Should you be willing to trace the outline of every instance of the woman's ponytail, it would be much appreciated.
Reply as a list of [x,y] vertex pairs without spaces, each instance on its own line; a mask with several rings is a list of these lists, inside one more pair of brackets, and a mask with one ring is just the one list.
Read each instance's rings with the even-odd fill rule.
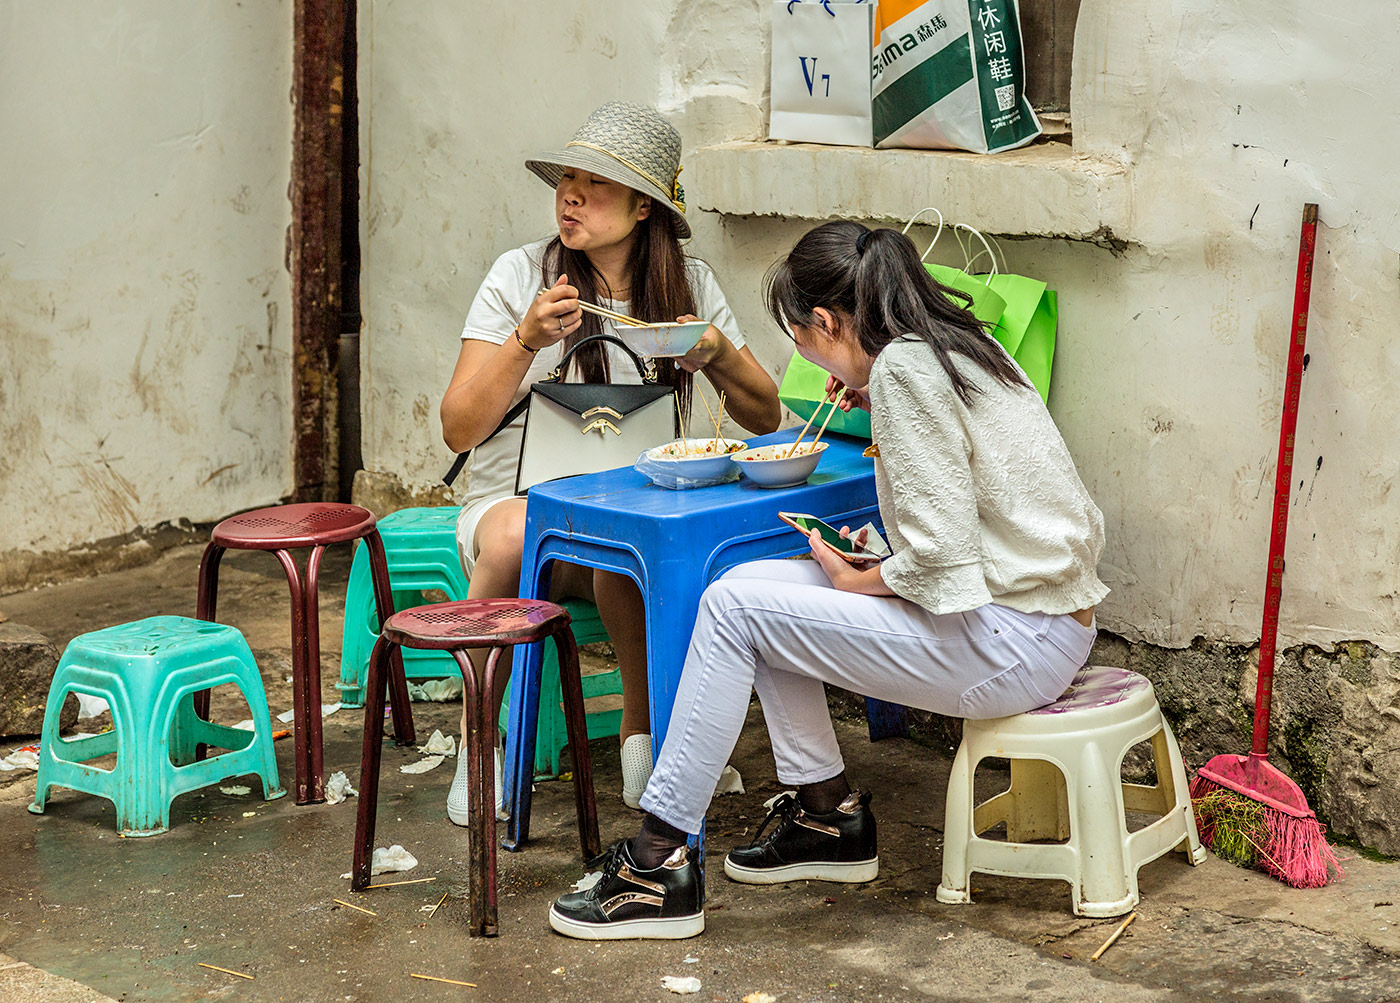
[[892,341],[915,337],[931,345],[959,398],[968,405],[980,388],[960,372],[950,356],[955,353],[965,356],[1006,386],[1031,386],[1022,373],[988,334],[986,325],[971,314],[969,296],[938,283],[923,266],[912,241],[894,229],[871,229],[848,220],[822,224],[801,238],[788,257],[771,270],[767,279],[769,311],[780,326],[812,326],[816,307],[839,311],[850,317],[862,350],[874,358]]

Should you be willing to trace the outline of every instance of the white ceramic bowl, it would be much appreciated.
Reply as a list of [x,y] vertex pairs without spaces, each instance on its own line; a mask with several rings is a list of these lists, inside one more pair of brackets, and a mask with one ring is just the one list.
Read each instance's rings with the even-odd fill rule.
[[814,451],[806,443],[799,445],[797,453],[790,458],[784,458],[792,443],[782,443],[748,449],[732,454],[732,459],[739,467],[742,473],[760,486],[773,488],[796,486],[806,481],[816,468],[828,444],[820,441]]
[[650,449],[645,454],[648,461],[664,467],[676,476],[697,480],[704,480],[724,476],[732,468],[732,456],[745,449],[747,444],[740,440],[691,438],[679,439],[667,444]]
[[660,323],[637,327],[618,324],[617,330],[622,339],[634,352],[643,357],[681,357],[696,345],[709,325],[707,321],[682,322]]

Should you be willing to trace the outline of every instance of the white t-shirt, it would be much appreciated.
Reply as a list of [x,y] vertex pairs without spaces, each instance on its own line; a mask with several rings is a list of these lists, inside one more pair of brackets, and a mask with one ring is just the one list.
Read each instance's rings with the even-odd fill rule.
[[[461,338],[503,345],[523,318],[542,285],[542,256],[549,242],[548,238],[504,253],[494,263],[476,294],[465,321]],[[469,466],[469,480],[464,507],[488,499],[513,495],[524,421],[524,415],[472,451]],[[710,267],[696,258],[685,259],[697,315],[715,325],[737,349],[745,345],[741,332]],[[561,342],[541,349],[535,354],[524,378],[512,396],[512,406],[524,396],[531,383],[539,381],[559,365],[564,350]],[[610,379],[618,383],[640,383],[632,361],[614,345],[607,345]],[[604,299],[600,305],[621,313],[629,313],[629,303]],[[620,338],[615,322],[602,318],[602,333]],[[571,381],[579,379],[576,371],[566,378]]]

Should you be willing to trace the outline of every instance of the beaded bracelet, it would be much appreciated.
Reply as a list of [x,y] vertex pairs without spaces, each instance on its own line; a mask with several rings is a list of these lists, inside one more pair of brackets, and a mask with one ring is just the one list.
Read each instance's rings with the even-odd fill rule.
[[538,352],[539,348],[533,348],[526,344],[520,334],[519,326],[517,325],[514,330],[513,334],[520,347],[529,353],[534,354]]

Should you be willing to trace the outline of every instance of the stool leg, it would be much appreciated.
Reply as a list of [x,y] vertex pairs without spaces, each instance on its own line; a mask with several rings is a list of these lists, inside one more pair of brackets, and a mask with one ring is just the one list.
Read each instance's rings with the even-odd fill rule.
[[1130,873],[1125,856],[1126,825],[1120,776],[1106,760],[1101,747],[1092,740],[1084,745],[1079,758],[1072,810],[1071,844],[1078,847],[1080,858],[1080,881],[1071,889],[1075,915],[1101,917],[1121,915],[1137,904],[1136,870]]
[[600,853],[600,842],[585,711],[576,643],[571,629],[566,625],[553,635],[558,653],[560,683],[563,694],[568,738],[573,760],[577,821],[582,852],[585,859],[591,859]]
[[372,650],[367,675],[368,687],[365,700],[365,720],[352,874],[352,890],[361,891],[370,883],[373,846],[376,822],[378,785],[383,736],[384,698],[384,676],[391,649],[398,646],[381,637]]
[[[486,933],[488,911],[492,912],[491,925],[494,929],[494,902],[487,904],[492,884],[488,870],[487,838],[494,832],[494,804],[487,812],[482,797],[482,774],[489,768],[483,764],[485,743],[481,726],[482,714],[480,708],[482,688],[478,684],[476,673],[465,651],[458,649],[451,652],[463,677],[465,703],[467,710],[466,748],[458,753],[467,757],[468,777],[468,811],[470,819],[468,834],[469,921],[468,930],[470,936],[480,936]],[[494,662],[501,649],[492,648],[487,662]]]
[[[415,743],[416,738],[401,651],[396,646],[392,658],[389,673],[389,684],[393,688],[391,704],[395,739],[401,746]],[[364,539],[368,550],[372,582],[380,631],[388,619],[395,611],[392,589],[387,567],[387,561],[381,537],[377,530],[372,530]]]
[[496,728],[494,709],[494,681],[502,654],[511,649],[494,647],[488,655],[479,690],[479,698],[475,707],[479,720],[477,730],[479,824],[473,834],[480,833],[483,874],[485,889],[484,912],[481,934],[494,937],[497,933],[497,829],[495,809],[494,756]]
[[293,699],[293,737],[295,761],[295,798],[298,805],[314,804],[318,799],[312,796],[312,787],[308,739],[309,727],[307,711],[308,701],[308,688],[306,654],[305,608],[300,573],[289,551],[277,549],[274,554],[282,565],[287,578],[291,600],[292,673]]
[[326,549],[322,546],[315,546],[308,557],[303,591],[307,682],[306,692],[308,728],[307,733],[307,744],[311,776],[311,797],[314,802],[324,801],[324,781],[322,692],[320,667],[318,582],[320,565]]
[[973,828],[973,775],[977,764],[972,761],[965,742],[958,748],[949,778],[945,806],[944,841],[942,860],[942,879],[936,890],[936,897],[939,902],[950,904],[970,903],[969,874],[967,864],[968,843],[975,835]]
[[1157,759],[1156,767],[1159,785],[1163,784],[1165,777],[1171,777],[1170,802],[1174,811],[1181,811],[1184,817],[1186,837],[1177,848],[1186,853],[1189,863],[1194,866],[1204,863],[1208,855],[1200,842],[1194,809],[1190,801],[1188,783],[1181,754],[1172,730],[1164,718],[1162,724],[1162,730],[1154,739],[1154,755]]
[[[218,571],[225,549],[211,541],[207,546],[202,556],[198,576],[196,617],[201,620],[213,622],[216,616]],[[203,720],[209,720],[210,706],[210,692],[202,689],[194,694],[194,709],[197,716]],[[204,743],[197,743],[195,751],[195,762],[206,759],[208,745]]]

